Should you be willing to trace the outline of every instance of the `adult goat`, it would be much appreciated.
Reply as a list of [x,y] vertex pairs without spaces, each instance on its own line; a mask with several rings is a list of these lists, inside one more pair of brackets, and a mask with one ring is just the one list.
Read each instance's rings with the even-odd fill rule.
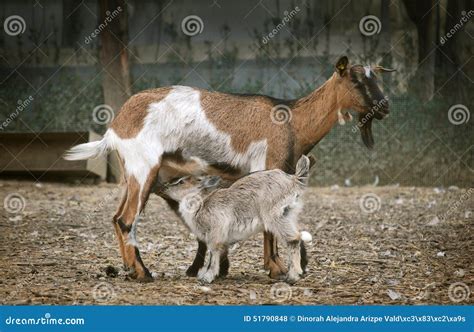
[[[380,67],[371,67],[359,65],[350,66],[347,57],[341,57],[336,64],[335,73],[320,87],[305,97],[294,100],[283,100],[261,95],[243,95],[214,92],[189,87],[177,86],[147,90],[134,95],[125,103],[101,141],[86,143],[71,148],[64,157],[69,160],[78,160],[96,157],[116,149],[124,166],[125,191],[113,221],[125,266],[133,269],[135,277],[142,280],[151,279],[151,275],[141,259],[135,238],[137,222],[159,175],[162,162],[169,156],[189,157],[196,156],[211,165],[229,165],[232,169],[244,174],[267,169],[280,169],[288,173],[293,172],[298,159],[309,152],[330,130],[337,122],[342,123],[351,117],[347,109],[353,109],[359,113],[361,135],[364,142],[369,148],[373,145],[371,126],[373,118],[382,119],[389,111],[387,98],[381,93],[375,72],[391,71]],[[286,273],[286,269],[278,255],[276,238],[270,233],[264,232],[264,261],[273,279]],[[205,243],[200,242],[196,259],[188,272],[195,275],[203,263],[203,255],[206,251]]]

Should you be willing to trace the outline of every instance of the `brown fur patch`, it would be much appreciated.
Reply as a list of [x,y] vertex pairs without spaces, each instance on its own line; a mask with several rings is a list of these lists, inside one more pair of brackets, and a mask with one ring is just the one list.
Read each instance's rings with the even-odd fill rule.
[[265,96],[257,95],[238,95],[200,90],[201,96],[201,105],[208,119],[217,129],[230,135],[232,147],[238,152],[245,153],[252,142],[256,142],[263,139],[267,139],[269,143],[269,152],[267,160],[267,168],[284,168],[290,142],[290,122],[278,124],[272,121],[272,109],[277,105],[282,104],[291,106],[292,101],[288,101],[280,100]]
[[165,98],[172,89],[172,87],[165,87],[163,88],[146,90],[134,95],[128,99],[121,109],[119,113],[112,122],[110,126],[119,137],[123,139],[129,139],[137,136],[143,127],[145,118],[148,113],[147,111],[151,103],[159,102]]

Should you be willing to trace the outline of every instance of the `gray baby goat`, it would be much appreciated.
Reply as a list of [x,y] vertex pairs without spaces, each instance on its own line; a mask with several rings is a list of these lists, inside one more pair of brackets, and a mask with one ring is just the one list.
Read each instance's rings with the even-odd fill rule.
[[307,156],[302,156],[297,163],[295,175],[290,175],[278,169],[252,173],[236,181],[229,188],[219,188],[220,177],[214,176],[206,176],[202,177],[190,176],[184,177],[172,183],[166,184],[162,190],[164,194],[179,202],[179,211],[186,224],[198,239],[206,243],[210,253],[210,260],[208,266],[201,268],[198,274],[198,279],[203,282],[210,283],[219,275],[219,265],[220,257],[227,254],[228,246],[233,243],[247,239],[251,236],[265,230],[274,234],[280,239],[287,243],[289,257],[288,261],[289,265],[286,281],[292,283],[298,281],[303,273],[300,262],[301,258],[300,247],[301,241],[308,242],[313,238],[308,232],[300,231],[297,220],[298,215],[302,208],[302,195],[307,184],[310,166],[310,161]]

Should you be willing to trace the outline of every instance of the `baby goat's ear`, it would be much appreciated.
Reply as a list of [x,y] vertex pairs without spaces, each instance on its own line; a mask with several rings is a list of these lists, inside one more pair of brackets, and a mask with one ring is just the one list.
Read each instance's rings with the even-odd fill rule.
[[302,155],[298,161],[296,166],[296,170],[295,175],[298,179],[300,181],[305,184],[307,184],[308,180],[310,165],[310,160],[306,155]]
[[220,184],[221,178],[218,176],[209,176],[211,177],[206,177],[202,184],[201,185],[202,188],[210,188],[218,186]]
[[316,163],[316,159],[313,154],[308,154],[307,156],[310,162],[309,168],[311,169]]

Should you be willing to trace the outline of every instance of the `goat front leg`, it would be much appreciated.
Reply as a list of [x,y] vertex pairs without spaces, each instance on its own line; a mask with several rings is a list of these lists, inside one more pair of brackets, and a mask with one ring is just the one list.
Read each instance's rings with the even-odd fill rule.
[[[191,266],[187,269],[186,274],[189,277],[196,277],[200,269],[204,266],[205,258],[207,250],[207,246],[205,242],[198,240],[198,248],[195,257]],[[219,276],[227,276],[229,268],[229,263],[227,251],[224,251],[221,256],[220,261],[220,271]],[[179,209],[179,203],[169,197],[161,196],[165,200],[168,205],[176,214],[182,221],[184,225],[185,223],[178,211]]]
[[198,280],[205,283],[212,283],[219,274],[220,264],[220,258],[222,254],[223,248],[222,246],[210,247],[210,255],[209,262],[207,267],[201,269],[198,274]]
[[132,268],[133,270],[130,276],[139,280],[140,281],[151,281],[153,279],[151,274],[142,261],[136,240],[136,231],[137,223],[148,199],[152,186],[157,175],[157,171],[155,168],[151,169],[144,184],[140,185],[134,176],[130,176],[127,180],[127,200],[124,207],[124,211],[122,216],[117,219],[117,224],[121,231],[124,242],[124,249],[126,265]]
[[288,283],[292,284],[298,281],[303,273],[303,269],[301,267],[301,251],[300,240],[295,240],[287,242],[288,250],[288,259],[289,263],[288,272],[286,280]]
[[190,277],[195,277],[197,276],[199,271],[204,265],[206,252],[207,252],[207,246],[205,242],[198,240],[198,248],[196,254],[196,255],[192,264],[186,271],[186,275]]
[[273,234],[269,232],[264,232],[264,265],[265,269],[270,270],[269,276],[273,279],[281,279],[285,277],[287,270],[281,258],[279,257],[278,252],[277,241]]

